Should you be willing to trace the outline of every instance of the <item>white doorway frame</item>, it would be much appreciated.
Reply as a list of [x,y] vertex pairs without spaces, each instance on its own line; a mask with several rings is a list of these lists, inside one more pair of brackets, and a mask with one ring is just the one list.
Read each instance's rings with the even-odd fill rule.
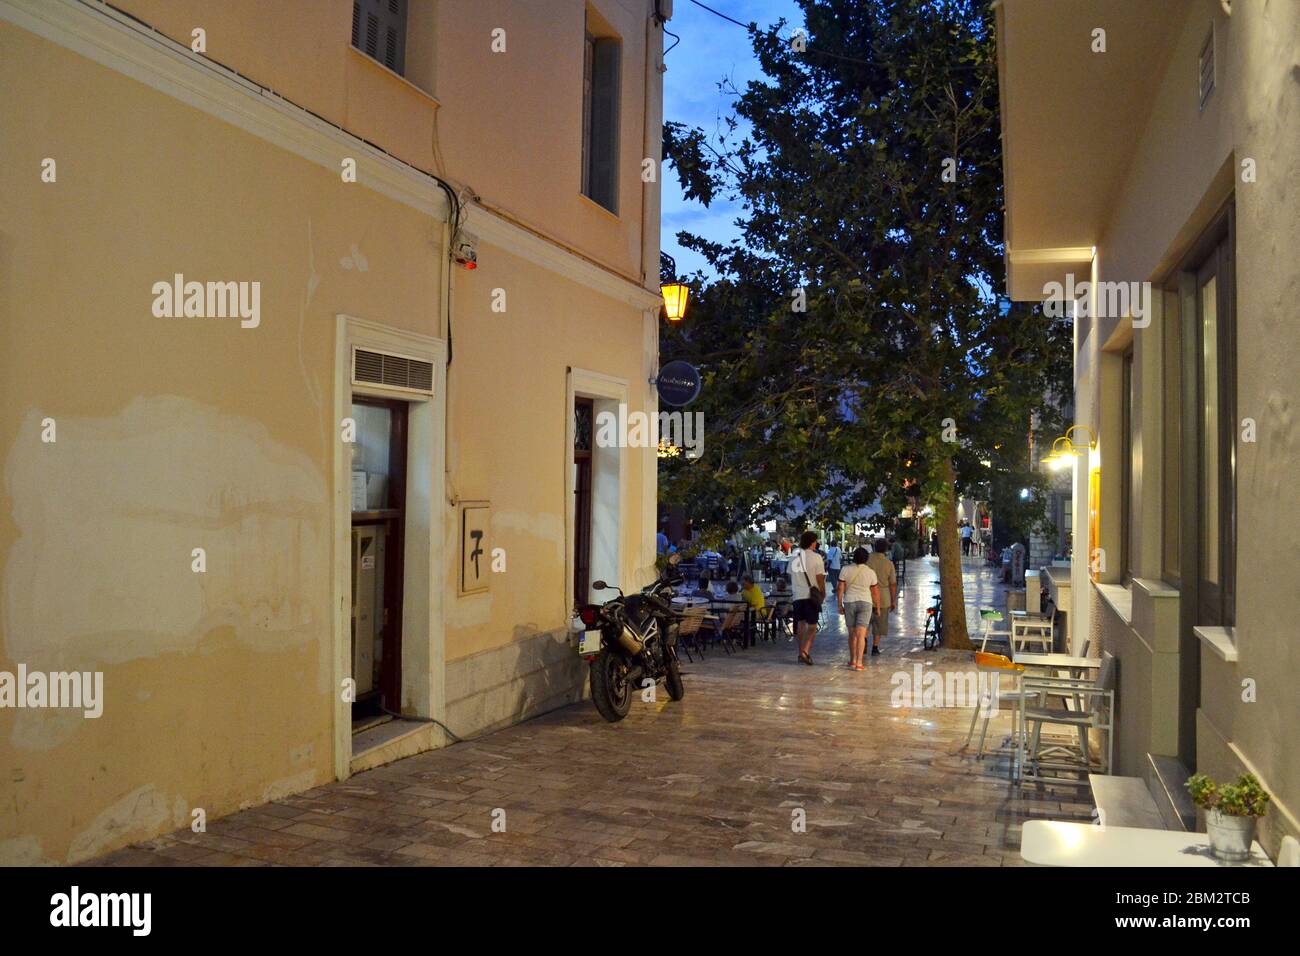
[[[595,447],[596,424],[594,416],[606,411],[617,413],[619,405],[627,406],[630,392],[627,380],[588,370],[570,367],[566,384],[566,449],[564,461],[565,515],[565,621],[575,604],[573,581],[574,573],[575,492],[573,470],[574,416],[575,398],[584,397],[594,399],[593,419],[592,508],[591,535],[593,549],[592,580],[598,578],[597,571],[612,584],[627,587],[632,583],[623,579],[628,570],[623,559],[623,514],[628,495],[627,448],[601,449]],[[594,559],[597,533],[612,537],[604,542],[605,558],[599,563]],[[597,512],[598,497],[606,501],[606,507]],[[610,465],[617,471],[616,475],[609,475]]]
[[[341,780],[350,776],[351,746],[351,704],[343,699],[343,682],[351,673],[351,445],[341,440],[342,421],[350,416],[353,396],[361,395],[401,400],[409,404],[401,657],[401,711],[410,715],[445,721],[445,645],[443,591],[446,578],[442,551],[445,517],[445,456],[446,340],[384,326],[340,313],[336,318],[334,387],[333,564],[332,582],[334,757],[335,777]],[[356,347],[393,352],[433,364],[433,394],[428,395],[352,382],[352,351]]]

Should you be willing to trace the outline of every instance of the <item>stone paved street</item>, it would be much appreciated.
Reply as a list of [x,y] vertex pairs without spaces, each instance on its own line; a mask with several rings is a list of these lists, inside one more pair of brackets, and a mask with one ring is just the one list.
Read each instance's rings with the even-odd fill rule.
[[[843,625],[828,606],[811,668],[796,663],[794,646],[784,640],[728,655],[719,650],[686,667],[686,699],[635,705],[621,725],[606,725],[588,701],[460,745],[406,759],[303,794],[211,822],[205,835],[184,831],[114,853],[99,863],[125,865],[582,865],[1019,865],[1019,825],[1030,818],[1088,819],[1092,804],[1072,788],[1020,797],[1008,782],[1006,758],[972,759],[961,751],[971,710],[890,708],[891,676],[919,665],[944,670],[969,666],[970,654],[920,650],[921,612],[937,588],[934,558],[910,562],[909,579],[889,637],[864,673],[849,671]],[[966,573],[969,608],[1003,601],[990,572],[971,558]],[[1010,727],[1008,710],[989,730],[994,747]],[[492,832],[496,809],[505,810],[506,832]],[[805,833],[791,825],[801,808],[806,814]]]

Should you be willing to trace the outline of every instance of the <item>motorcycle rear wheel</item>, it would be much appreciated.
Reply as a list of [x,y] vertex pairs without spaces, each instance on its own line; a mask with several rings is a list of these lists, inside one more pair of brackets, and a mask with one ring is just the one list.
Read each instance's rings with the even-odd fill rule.
[[602,717],[610,723],[621,721],[629,713],[632,696],[632,690],[624,675],[622,662],[618,656],[605,648],[590,666],[591,679],[590,684],[593,703]]
[[685,690],[680,669],[680,663],[674,655],[667,663],[665,685],[666,690],[671,700],[678,701],[683,699]]

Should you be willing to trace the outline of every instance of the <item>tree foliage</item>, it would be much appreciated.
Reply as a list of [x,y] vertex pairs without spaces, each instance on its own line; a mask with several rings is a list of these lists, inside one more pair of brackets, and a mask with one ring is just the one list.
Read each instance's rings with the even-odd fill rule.
[[1068,393],[1070,329],[998,294],[1003,280],[1002,177],[993,17],[982,0],[801,0],[808,40],[801,51],[783,22],[749,34],[764,76],[734,93],[739,135],[712,145],[701,131],[671,125],[664,146],[688,194],[705,203],[725,194],[740,204],[740,239],[727,245],[682,233],[678,241],[702,254],[720,277],[697,291],[685,323],[663,335],[662,355],[696,362],[703,371],[706,441],[702,460],[669,460],[660,477],[664,500],[686,503],[699,519],[732,524],[798,509],[804,519],[843,519],[875,499],[896,512],[913,495],[936,504],[942,529],[955,540],[942,565],[945,600],[961,601],[953,509],[957,496],[986,487],[993,473],[1024,469],[1031,414],[1050,430],[1060,417],[1044,396]]

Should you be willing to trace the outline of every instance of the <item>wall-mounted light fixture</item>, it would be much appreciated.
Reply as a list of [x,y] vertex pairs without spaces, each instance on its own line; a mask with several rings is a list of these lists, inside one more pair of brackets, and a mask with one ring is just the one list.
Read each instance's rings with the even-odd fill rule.
[[[1054,440],[1049,454],[1040,461],[1054,471],[1060,471],[1071,466],[1075,456],[1096,450],[1097,442],[1095,434],[1090,427],[1083,425],[1073,425],[1061,436]],[[1087,433],[1087,441],[1083,444],[1077,444],[1074,435],[1077,431]]]

